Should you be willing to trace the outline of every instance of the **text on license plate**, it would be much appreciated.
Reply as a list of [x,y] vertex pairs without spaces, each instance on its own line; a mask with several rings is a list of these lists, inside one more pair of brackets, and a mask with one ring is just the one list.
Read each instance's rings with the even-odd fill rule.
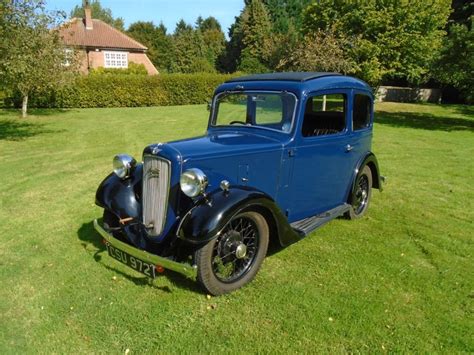
[[141,260],[121,250],[114,247],[110,243],[106,242],[106,245],[109,255],[113,258],[127,265],[133,269],[151,278],[155,278],[155,267],[154,265]]

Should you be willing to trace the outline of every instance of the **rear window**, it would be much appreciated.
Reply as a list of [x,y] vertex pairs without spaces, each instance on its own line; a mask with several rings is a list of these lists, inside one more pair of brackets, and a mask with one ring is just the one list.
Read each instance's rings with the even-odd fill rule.
[[372,106],[371,100],[369,96],[361,94],[356,94],[354,98],[353,121],[353,131],[360,130],[366,128],[370,126]]

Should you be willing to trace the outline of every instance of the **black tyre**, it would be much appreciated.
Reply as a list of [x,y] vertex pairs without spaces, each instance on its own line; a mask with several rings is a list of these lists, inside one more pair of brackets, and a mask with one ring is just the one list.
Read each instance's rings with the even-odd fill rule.
[[196,252],[196,262],[198,274],[198,281],[205,289],[209,293],[213,295],[219,295],[233,291],[243,286],[251,281],[257,273],[267,252],[269,240],[269,227],[264,217],[260,214],[256,212],[244,212],[234,217],[226,226],[219,236],[208,243]]
[[364,167],[359,173],[356,179],[350,200],[351,208],[347,214],[347,217],[352,220],[353,219],[357,219],[363,217],[366,213],[369,206],[370,201],[372,193],[372,183],[373,179],[371,170],[368,166],[364,166]]

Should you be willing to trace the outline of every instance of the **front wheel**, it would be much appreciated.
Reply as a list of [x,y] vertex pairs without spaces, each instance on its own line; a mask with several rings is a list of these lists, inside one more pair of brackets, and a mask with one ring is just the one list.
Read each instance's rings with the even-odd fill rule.
[[248,283],[254,278],[262,263],[267,251],[269,240],[269,227],[264,217],[260,214],[256,212],[245,212],[239,214],[232,218],[223,230],[218,237],[209,242],[196,252],[196,262],[199,282],[211,295],[219,295],[233,291],[243,286]]
[[350,201],[351,203],[351,208],[347,214],[349,219],[356,219],[360,218],[366,214],[369,204],[371,198],[372,190],[372,173],[370,168],[366,165],[359,173],[356,178]]

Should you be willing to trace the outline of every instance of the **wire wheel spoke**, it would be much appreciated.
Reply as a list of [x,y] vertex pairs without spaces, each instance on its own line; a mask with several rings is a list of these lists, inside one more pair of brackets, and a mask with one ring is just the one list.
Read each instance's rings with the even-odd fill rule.
[[362,212],[367,204],[368,200],[369,190],[369,181],[367,175],[363,175],[358,179],[357,183],[353,207],[356,213],[358,214]]
[[234,282],[239,279],[248,272],[254,261],[257,253],[259,242],[259,236],[258,229],[254,221],[247,217],[241,216],[230,221],[219,238],[215,241],[212,258],[212,268],[215,275],[220,281],[229,283]]

